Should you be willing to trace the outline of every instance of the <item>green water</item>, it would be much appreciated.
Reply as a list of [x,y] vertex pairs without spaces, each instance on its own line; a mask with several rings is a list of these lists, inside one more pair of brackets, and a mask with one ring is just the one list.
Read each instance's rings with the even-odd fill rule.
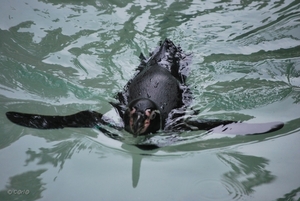
[[[0,102],[0,200],[152,200],[194,200],[209,201],[244,200],[294,200],[300,200],[300,145],[300,1],[175,1],[75,1],[1,0],[0,5]],[[206,133],[202,131],[182,133],[182,137],[190,140],[152,151],[143,151],[126,143],[111,139],[94,129],[37,130],[18,126],[8,121],[5,116],[6,111],[65,115],[88,109],[104,113],[112,108],[108,104],[134,74],[134,69],[139,65],[139,53],[149,54],[159,42],[167,36],[187,52],[193,52],[193,63],[188,81],[194,97],[192,108],[200,110],[199,117],[245,120],[256,123],[260,122],[281,121],[285,123],[284,129],[269,134],[254,136],[232,136]]]

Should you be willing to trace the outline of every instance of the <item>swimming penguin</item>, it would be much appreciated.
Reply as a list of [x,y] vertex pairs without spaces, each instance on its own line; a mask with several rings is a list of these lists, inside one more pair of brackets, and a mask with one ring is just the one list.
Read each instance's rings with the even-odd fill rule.
[[137,69],[136,75],[125,85],[124,90],[116,95],[116,102],[110,103],[116,110],[122,120],[123,124],[115,124],[113,120],[100,113],[93,111],[83,111],[67,116],[53,116],[21,113],[17,112],[7,112],[6,115],[9,120],[19,125],[33,128],[44,129],[55,129],[67,127],[96,127],[101,128],[101,125],[107,125],[119,130],[124,129],[135,136],[145,135],[159,131],[209,130],[214,129],[218,132],[240,134],[258,134],[270,132],[282,128],[284,124],[280,122],[276,122],[256,124],[249,124],[236,121],[212,119],[203,119],[193,120],[188,118],[184,118],[186,111],[192,100],[192,95],[189,88],[185,82],[189,71],[189,67],[192,58],[192,54],[187,54],[183,52],[181,48],[177,46],[169,39],[165,39],[152,53],[148,59],[142,53],[140,56],[141,62]]

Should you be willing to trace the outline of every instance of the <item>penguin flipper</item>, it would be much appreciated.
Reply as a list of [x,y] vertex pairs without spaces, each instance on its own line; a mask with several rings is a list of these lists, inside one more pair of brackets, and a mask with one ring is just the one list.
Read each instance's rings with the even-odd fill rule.
[[221,125],[219,126],[209,130],[209,132],[220,133],[226,134],[243,135],[253,135],[264,134],[276,131],[280,129],[284,126],[284,123],[280,122],[257,123],[252,123],[236,122],[237,123],[232,123],[225,125]]
[[269,133],[281,129],[284,125],[284,123],[280,122],[257,123],[249,123],[226,120],[212,119],[202,119],[200,120],[188,120],[186,123],[192,131],[191,127],[195,128],[196,126],[197,130],[208,130],[209,132],[226,134],[243,135],[252,135]]
[[80,127],[91,128],[98,124],[104,124],[105,122],[101,119],[103,115],[94,111],[90,111],[86,110],[88,111],[82,111],[75,114],[64,116],[57,116],[43,115],[33,114],[14,112],[7,112],[6,115],[9,120],[14,123],[23,126],[31,128],[42,129],[59,129],[67,127]]

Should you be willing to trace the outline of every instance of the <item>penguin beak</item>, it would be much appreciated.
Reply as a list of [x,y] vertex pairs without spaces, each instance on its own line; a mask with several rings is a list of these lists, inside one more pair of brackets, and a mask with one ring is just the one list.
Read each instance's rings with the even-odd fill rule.
[[147,118],[143,113],[139,112],[132,114],[131,118],[130,119],[130,126],[132,131],[135,136],[137,136],[143,133],[147,130],[148,127],[146,123],[147,122]]
[[133,134],[136,136],[139,136],[137,135],[141,134],[141,132],[144,126],[144,118],[142,114],[140,113],[136,115],[133,115],[132,120],[133,120],[132,124],[131,128],[132,127]]
[[130,120],[130,124],[131,130],[134,136],[136,137],[144,133],[147,129],[150,123],[149,117],[144,114],[140,112],[136,112],[136,113],[131,114]]

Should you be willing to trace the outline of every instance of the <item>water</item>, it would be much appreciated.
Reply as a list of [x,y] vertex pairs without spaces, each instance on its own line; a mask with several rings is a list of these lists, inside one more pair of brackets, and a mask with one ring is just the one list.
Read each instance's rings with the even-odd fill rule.
[[[1,70],[0,89],[1,112],[0,119],[0,200],[193,200],[215,201],[220,200],[300,200],[299,150],[300,118],[300,1],[185,1],[179,2],[165,1],[121,1],[117,2],[101,1],[70,1],[2,0],[0,4],[0,66]],[[108,103],[133,75],[139,61],[138,57],[141,52],[146,55],[156,47],[158,42],[167,36],[187,52],[193,52],[193,62],[188,82],[194,95],[193,108],[200,111],[199,117],[245,120],[252,122],[284,121],[284,129],[269,134],[256,136],[235,136],[216,134],[208,134],[202,131],[181,133],[181,137],[162,133],[151,141],[164,142],[181,138],[187,140],[156,150],[144,151],[125,143],[105,137],[99,130],[91,129],[35,130],[14,125],[6,119],[5,112],[10,111],[49,114],[69,114],[88,109],[104,113],[112,109]]]

